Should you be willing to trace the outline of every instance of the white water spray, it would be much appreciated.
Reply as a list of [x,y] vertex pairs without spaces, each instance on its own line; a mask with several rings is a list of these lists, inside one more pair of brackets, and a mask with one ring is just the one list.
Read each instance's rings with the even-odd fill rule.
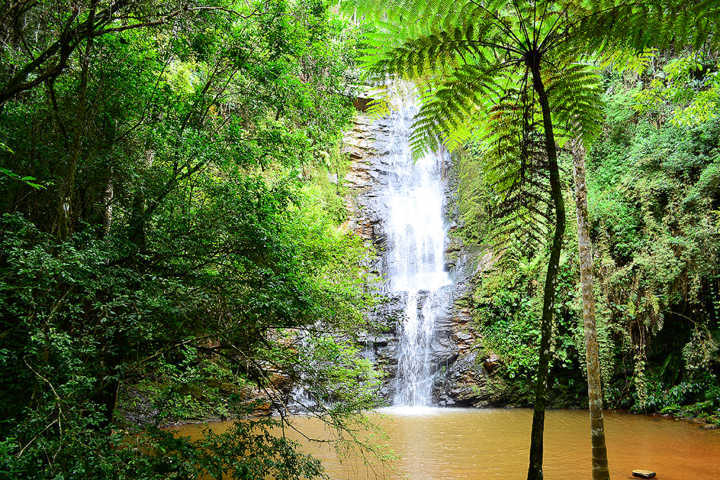
[[431,356],[431,349],[437,316],[444,309],[447,295],[438,295],[439,290],[450,283],[449,274],[444,270],[445,226],[443,216],[442,154],[430,154],[414,162],[412,156],[410,142],[410,128],[417,108],[408,95],[395,101],[390,126],[391,139],[389,160],[393,174],[388,183],[388,198],[389,216],[386,226],[388,237],[388,277],[390,290],[396,293],[403,292],[406,296],[405,319],[398,332],[400,340],[394,406],[428,406],[432,404],[433,366]]

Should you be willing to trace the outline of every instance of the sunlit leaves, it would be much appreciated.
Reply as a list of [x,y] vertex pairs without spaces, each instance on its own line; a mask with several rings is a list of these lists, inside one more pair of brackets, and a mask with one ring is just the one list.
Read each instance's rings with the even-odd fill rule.
[[[269,434],[275,422],[251,422],[233,433],[193,445],[147,426],[190,417],[247,415],[261,407],[284,408],[288,385],[267,380],[283,378],[299,386],[307,376],[323,401],[333,396],[333,409],[318,414],[340,428],[360,409],[374,405],[375,373],[348,340],[364,325],[363,310],[374,303],[366,288],[366,249],[358,238],[339,226],[346,216],[343,187],[327,181],[329,167],[341,178],[348,159],[338,153],[338,142],[352,114],[356,28],[330,13],[326,1],[233,1],[166,2],[162,8],[182,8],[168,23],[112,32],[94,38],[88,65],[86,102],[78,102],[83,49],[76,50],[52,84],[44,84],[3,105],[0,133],[2,158],[0,211],[15,213],[1,218],[0,353],[2,408],[6,421],[0,428],[0,466],[19,477],[126,478],[192,478],[203,472],[218,477],[232,468],[241,478],[319,476],[319,463],[294,451],[295,446]],[[64,2],[33,3],[19,28],[33,29],[26,46],[3,43],[2,57],[19,59],[58,33],[40,20],[69,12]],[[310,332],[322,324],[322,342],[303,350],[299,332]],[[142,15],[156,15],[159,4],[149,3],[113,27],[135,22]],[[59,241],[53,229],[63,211],[70,217],[71,232]],[[69,194],[61,198],[57,185],[67,185]],[[36,178],[47,188],[32,189]],[[88,18],[84,2],[81,17]],[[258,436],[248,434],[257,425]]]

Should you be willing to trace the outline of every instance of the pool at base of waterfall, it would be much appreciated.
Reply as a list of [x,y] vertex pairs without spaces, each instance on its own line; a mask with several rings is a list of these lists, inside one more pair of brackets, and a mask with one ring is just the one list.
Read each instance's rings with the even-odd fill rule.
[[[379,446],[383,454],[393,453],[397,460],[384,462],[371,459],[366,463],[358,451],[341,459],[331,444],[306,441],[299,433],[292,434],[301,444],[304,451],[321,459],[331,480],[362,480],[378,478],[417,480],[524,480],[526,476],[532,411],[528,409],[451,409],[428,407],[390,407],[369,413],[370,420],[384,433],[368,432],[366,437]],[[720,430],[704,430],[695,424],[663,418],[607,411],[605,424],[611,475],[614,480],[630,478],[634,469],[645,469],[657,472],[657,480],[720,479]],[[591,479],[589,420],[587,410],[553,410],[547,412],[545,432],[545,453],[544,472],[546,480]],[[326,425],[315,418],[307,416],[296,416],[291,419],[297,428],[310,437],[330,439],[334,436]],[[197,437],[208,426],[218,432],[227,429],[229,422],[201,425],[187,425],[178,428],[180,434]]]

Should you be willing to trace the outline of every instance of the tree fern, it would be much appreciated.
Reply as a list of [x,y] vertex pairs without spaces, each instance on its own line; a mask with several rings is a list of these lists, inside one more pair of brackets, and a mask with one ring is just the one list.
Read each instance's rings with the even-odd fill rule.
[[[550,252],[544,291],[540,352],[528,480],[542,479],[542,435],[555,283],[565,219],[556,148],[568,140],[591,141],[601,124],[599,76],[587,56],[599,54],[616,61],[626,54],[678,46],[717,49],[720,43],[716,33],[720,16],[720,3],[716,0],[555,0],[391,0],[356,0],[350,3],[378,21],[378,31],[369,36],[364,64],[369,80],[382,84],[389,76],[413,80],[420,91],[420,108],[414,122],[411,140],[415,156],[443,146],[452,150],[474,141],[482,150],[482,178],[494,187],[490,214],[498,219],[493,238],[503,240],[513,235],[527,239],[527,244],[549,242]],[[608,479],[607,461],[593,470],[593,479]]]
[[370,81],[383,84],[389,76],[415,81],[420,94],[420,107],[414,121],[411,144],[416,157],[443,146],[453,151],[471,141],[480,145],[483,153],[483,176],[492,186],[494,195],[490,213],[498,219],[493,238],[503,240],[513,236],[524,239],[527,245],[549,243],[550,251],[544,293],[538,372],[528,480],[542,479],[542,438],[548,374],[555,283],[564,229],[565,216],[557,157],[557,144],[570,138],[591,139],[599,123],[599,81],[592,65],[584,62],[573,33],[578,22],[572,23],[566,13],[568,6],[581,13],[584,6],[559,2],[519,0],[508,1],[486,0],[396,0],[389,2],[374,0],[356,0],[353,5],[377,20],[378,30],[367,38],[367,47],[363,62]]
[[576,34],[588,47],[600,50],[611,48],[630,48],[640,52],[646,48],[656,48],[660,49],[689,47],[697,50],[705,48],[716,50],[720,45],[718,30],[720,23],[720,3],[715,0],[690,1],[686,0],[651,0],[633,1],[611,0],[584,0],[570,2],[570,9],[577,18],[574,29]]

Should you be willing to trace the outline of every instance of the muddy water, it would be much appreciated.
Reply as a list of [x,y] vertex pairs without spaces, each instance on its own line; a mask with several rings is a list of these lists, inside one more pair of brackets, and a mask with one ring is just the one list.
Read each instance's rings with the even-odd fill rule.
[[[423,409],[392,408],[371,415],[387,434],[385,441],[398,457],[393,467],[375,465],[370,469],[355,457],[339,461],[334,449],[322,444],[304,442],[305,451],[323,459],[331,479],[354,480],[377,478],[373,472],[382,473],[381,478],[420,480],[525,480],[532,411],[523,409]],[[720,479],[720,431],[705,431],[692,424],[665,419],[617,413],[606,413],[606,425],[609,460],[613,479],[628,479],[633,469],[642,468],[656,471],[658,480]],[[545,436],[545,478],[549,480],[589,479],[590,452],[589,421],[586,411],[550,411],[547,416]],[[309,436],[328,438],[329,434],[323,425],[310,418],[298,417],[294,421]],[[179,428],[183,435],[197,436],[206,425],[189,425]],[[210,424],[217,431],[227,428],[226,423]]]

